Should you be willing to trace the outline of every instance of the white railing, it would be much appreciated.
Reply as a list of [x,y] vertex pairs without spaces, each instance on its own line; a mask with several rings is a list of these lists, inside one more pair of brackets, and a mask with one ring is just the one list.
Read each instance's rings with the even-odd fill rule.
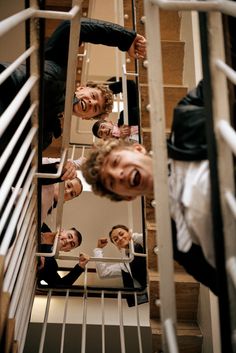
[[[175,290],[174,283],[171,231],[167,177],[167,153],[166,146],[165,123],[164,98],[163,87],[162,69],[161,44],[159,22],[159,8],[152,6],[151,1],[145,1],[146,33],[148,44],[147,50],[148,66],[149,98],[150,96],[150,114],[152,137],[152,142],[154,173],[154,196],[157,201],[155,207],[155,215],[158,231],[158,239],[156,239],[159,249],[162,249],[158,253],[158,265],[160,276],[160,284],[161,316],[163,326],[167,319],[172,326],[174,332],[176,321]],[[164,326],[163,345],[164,352],[168,352],[168,342],[169,334],[164,330],[170,326]]]
[[[31,1],[31,7],[5,19],[0,22],[0,36],[4,36],[8,32],[19,24],[30,19],[43,18],[66,19],[71,20],[69,63],[67,75],[67,92],[66,96],[64,130],[62,144],[62,155],[60,167],[56,176],[36,174],[37,152],[37,120],[39,96],[38,97],[39,70],[37,62],[38,58],[37,25],[36,21],[31,21],[31,46],[0,74],[0,85],[4,83],[9,77],[25,60],[30,59],[31,74],[15,97],[0,117],[0,133],[1,137],[6,132],[26,97],[30,94],[31,98],[31,105],[13,135],[9,138],[9,142],[0,157],[0,168],[1,172],[11,156],[12,151],[30,120],[32,121],[32,126],[29,130],[25,139],[17,153],[13,158],[10,167],[5,176],[0,189],[1,197],[0,208],[1,212],[0,227],[0,232],[3,236],[0,245],[0,253],[4,259],[4,274],[2,290],[9,293],[10,299],[8,318],[15,320],[14,340],[18,341],[18,349],[19,353],[23,352],[25,339],[33,302],[36,284],[37,259],[35,255],[37,248],[37,231],[36,227],[37,217],[35,176],[46,177],[57,177],[61,175],[62,168],[67,156],[67,151],[69,143],[69,128],[72,108],[71,104],[75,87],[70,86],[75,80],[77,49],[79,38],[80,16],[80,0],[74,0],[72,8],[69,12],[42,11],[37,8],[35,1]],[[13,181],[17,177],[17,182]],[[1,321],[1,325],[6,324]],[[23,160],[25,165],[22,167]]]
[[[159,229],[158,243],[162,250],[158,253],[158,257],[161,280],[161,310],[168,348],[164,345],[169,352],[177,352],[174,336],[173,327],[175,323],[175,308],[170,303],[173,299],[169,287],[173,279],[171,263],[166,264],[163,258],[171,258],[168,248],[171,247],[169,234],[170,230],[169,222],[165,217],[170,215],[166,203],[168,199],[168,194],[165,180],[167,180],[166,167],[166,161],[165,132],[165,125],[163,101],[161,54],[159,24],[159,9],[179,11],[196,11],[209,12],[209,35],[213,101],[213,111],[218,152],[219,150],[218,164],[220,180],[221,205],[223,212],[225,245],[226,249],[226,264],[234,285],[236,281],[235,263],[236,259],[235,224],[236,206],[233,171],[233,161],[229,147],[234,153],[235,149],[235,133],[229,125],[229,105],[226,78],[235,84],[235,71],[225,64],[224,51],[224,41],[221,17],[221,13],[236,17],[236,3],[232,1],[195,1],[145,0],[146,27],[148,44],[148,65],[150,92],[150,110],[152,130],[155,134],[153,137],[154,165],[155,194],[158,199],[158,203],[156,207],[156,217]],[[232,343],[235,348],[235,343],[234,335],[236,322],[236,303],[235,290],[229,285],[232,334]],[[156,62],[161,70],[157,70]],[[228,212],[229,207],[233,212]],[[169,275],[165,274],[166,268]],[[165,278],[161,279],[164,274]]]

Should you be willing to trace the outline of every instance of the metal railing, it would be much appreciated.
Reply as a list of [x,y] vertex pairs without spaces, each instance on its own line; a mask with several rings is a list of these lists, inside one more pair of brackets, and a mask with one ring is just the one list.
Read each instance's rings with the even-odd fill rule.
[[[35,293],[36,284],[37,258],[31,255],[36,253],[37,245],[37,226],[36,185],[35,176],[46,177],[36,172],[37,158],[37,133],[38,125],[37,121],[39,100],[38,87],[39,81],[38,50],[39,46],[37,39],[38,35],[37,18],[71,19],[71,28],[69,62],[67,77],[67,92],[65,110],[65,122],[63,139],[61,164],[57,174],[60,175],[66,157],[69,144],[69,129],[72,106],[71,105],[74,89],[70,84],[75,81],[75,74],[77,50],[77,45],[79,41],[80,13],[80,5],[81,1],[75,0],[69,12],[42,11],[37,8],[36,1],[31,0],[29,8],[7,18],[0,22],[0,36],[3,36],[12,29],[25,21],[30,20],[30,29],[31,45],[16,60],[0,73],[0,85],[4,84],[9,77],[22,64],[30,59],[30,73],[26,81],[7,108],[3,112],[0,118],[0,137],[6,134],[10,125],[25,99],[30,95],[31,101],[28,109],[16,129],[9,138],[0,158],[0,169],[2,181],[0,190],[1,196],[0,209],[1,213],[0,226],[1,239],[0,246],[0,254],[3,259],[3,276],[2,291],[9,293],[10,299],[9,308],[4,323],[2,316],[1,329],[5,327],[8,319],[15,319],[14,340],[18,345],[18,352],[23,352],[26,335]],[[12,152],[23,132],[26,136],[16,155],[12,156]],[[10,160],[10,166],[6,172],[6,166]],[[46,175],[48,177],[57,177],[57,175],[52,176]],[[31,127],[27,128],[30,123]]]
[[[232,280],[228,279],[229,298],[226,294],[226,304],[220,294],[221,338],[222,352],[235,351],[236,303],[235,288],[232,288],[231,281],[235,284],[236,243],[234,239],[235,235],[235,215],[236,205],[234,184],[233,161],[230,149],[235,152],[235,133],[229,125],[229,104],[226,77],[235,84],[235,72],[225,63],[224,54],[224,39],[222,27],[222,18],[221,13],[236,17],[236,3],[232,1],[182,1],[160,0],[145,0],[145,6],[146,25],[148,44],[148,64],[150,91],[150,109],[152,129],[155,133],[153,137],[154,169],[157,173],[154,175],[155,185],[155,194],[158,199],[158,203],[156,207],[156,217],[159,228],[158,236],[158,243],[162,250],[158,255],[161,283],[161,306],[162,320],[165,331],[164,351],[177,352],[176,344],[172,345],[174,339],[173,330],[175,323],[175,308],[170,304],[173,299],[169,286],[173,286],[172,264],[167,264],[169,269],[166,275],[166,264],[162,258],[167,258],[171,255],[168,250],[171,246],[169,234],[170,230],[169,220],[164,217],[169,214],[167,202],[168,198],[167,184],[162,180],[167,180],[166,166],[167,158],[165,143],[165,125],[163,101],[163,89],[160,40],[159,21],[159,8],[164,10],[209,12],[206,23],[205,34],[202,39],[205,43],[205,53],[202,45],[202,51],[209,59],[209,74],[207,75],[207,63],[203,61],[203,67],[207,82],[211,81],[212,89],[212,108],[214,119],[215,138],[217,142],[217,156],[213,154],[209,157],[211,166],[211,158],[217,160],[214,174],[212,178],[217,179],[216,171],[219,171],[219,187],[221,204],[216,211],[219,219],[222,208],[224,242],[225,247],[226,266]],[[216,251],[216,258],[224,258],[224,247],[220,247]],[[217,189],[212,188],[212,193],[216,204]],[[217,271],[223,270],[224,264],[221,268],[217,266]],[[223,287],[222,281],[222,288],[227,294],[227,287]],[[230,313],[230,323],[228,315],[228,304]],[[162,278],[165,272],[165,278],[163,282]],[[212,139],[207,143],[212,144]],[[200,27],[200,31],[205,30]],[[229,208],[233,211],[228,212]],[[157,69],[157,61],[159,69]]]

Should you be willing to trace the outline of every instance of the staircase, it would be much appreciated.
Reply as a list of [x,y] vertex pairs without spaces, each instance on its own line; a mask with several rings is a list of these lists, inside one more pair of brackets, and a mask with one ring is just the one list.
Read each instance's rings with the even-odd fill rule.
[[[183,73],[184,53],[185,43],[180,40],[180,33],[181,17],[178,12],[166,11],[160,11],[160,22],[162,43],[161,43],[163,59],[163,73],[166,125],[166,133],[168,134],[171,126],[173,109],[176,104],[187,92],[187,87],[183,85]],[[197,323],[197,315],[199,291],[199,283],[186,273],[184,269],[176,263],[174,263],[174,274],[176,294],[177,324],[177,337],[180,353],[200,353],[202,350],[202,335]],[[145,210],[148,248],[148,264],[150,296],[150,318],[152,333],[152,352],[161,352],[162,348],[162,331],[160,317],[160,310],[159,291],[160,283],[157,262],[157,255],[153,251],[157,247],[156,240],[156,228],[154,212],[152,205],[152,199],[146,198],[145,203]],[[147,72],[148,63],[144,60],[139,60],[139,82],[141,105],[141,128],[143,143],[149,152],[151,149],[151,131],[148,107],[149,102]],[[137,32],[141,34],[145,35],[145,20],[142,1],[136,0],[136,16]],[[124,12],[125,26],[130,27],[131,23],[129,22],[132,17],[131,1],[124,1]],[[127,71],[134,71],[134,63],[130,59],[127,65]]]

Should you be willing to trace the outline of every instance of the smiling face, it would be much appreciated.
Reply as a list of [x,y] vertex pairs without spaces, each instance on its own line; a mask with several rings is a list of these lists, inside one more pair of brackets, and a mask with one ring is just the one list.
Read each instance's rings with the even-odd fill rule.
[[101,180],[106,189],[114,193],[123,197],[122,199],[131,200],[138,196],[151,194],[153,189],[153,175],[152,160],[150,156],[146,154],[145,148],[142,145],[136,144],[124,149],[120,149],[118,148],[111,151],[104,159],[100,172]]
[[73,105],[73,111],[75,115],[83,119],[87,119],[87,120],[95,117],[103,113],[104,113],[104,107],[105,101],[101,91],[97,88],[94,88],[85,86],[81,86],[79,87],[78,87],[75,93],[76,99],[77,97],[78,102]]
[[129,231],[125,230],[122,228],[117,228],[113,230],[110,236],[112,242],[120,249],[124,248],[124,249],[129,247],[129,243],[131,239],[131,235]]
[[100,138],[104,139],[104,140],[109,138],[112,137],[113,124],[110,122],[104,122],[100,124],[99,128],[97,133]]
[[81,183],[79,179],[75,178],[75,179],[65,181],[64,199],[66,201],[68,201],[74,198],[79,196],[80,195],[82,191],[82,187]]
[[75,231],[71,229],[72,230],[62,230],[59,239],[59,250],[67,252],[79,246],[78,238]]

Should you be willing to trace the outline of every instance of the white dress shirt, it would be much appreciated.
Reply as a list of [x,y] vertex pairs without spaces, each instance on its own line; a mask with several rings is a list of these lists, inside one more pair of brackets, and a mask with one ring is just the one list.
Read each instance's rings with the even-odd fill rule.
[[175,221],[177,229],[177,246],[180,251],[187,252],[193,243],[200,245],[206,258],[211,265],[215,266],[213,241],[210,199],[210,192],[209,169],[208,161],[190,162],[170,160],[170,165],[171,173],[169,177],[169,186],[170,208],[171,216]]
[[[130,272],[131,274],[129,263],[125,263],[127,264],[116,262],[118,263],[100,262],[96,262],[96,267],[98,276],[101,278],[111,278],[120,277],[122,276],[121,271]],[[137,244],[143,245],[143,235],[139,233],[133,233],[132,235],[132,239],[134,243],[139,243]],[[94,248],[93,253],[94,257],[102,258],[103,256],[103,249],[101,248]],[[128,257],[125,251],[125,249],[121,249],[120,252],[121,256],[119,257],[123,258],[127,258]]]

